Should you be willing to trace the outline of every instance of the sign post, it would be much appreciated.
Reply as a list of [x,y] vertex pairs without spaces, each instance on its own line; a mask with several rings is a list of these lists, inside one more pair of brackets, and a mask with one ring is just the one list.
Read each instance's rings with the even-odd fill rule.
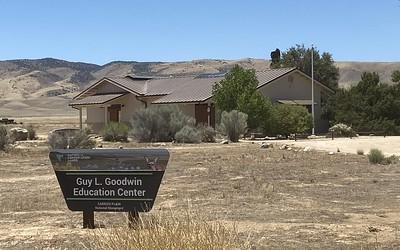
[[51,151],[49,156],[66,202],[69,209],[73,211],[83,211],[83,228],[94,228],[94,211],[109,212],[128,212],[128,226],[134,228],[139,219],[139,212],[147,212],[152,209],[157,193],[169,159],[169,152],[163,149],[64,149]]

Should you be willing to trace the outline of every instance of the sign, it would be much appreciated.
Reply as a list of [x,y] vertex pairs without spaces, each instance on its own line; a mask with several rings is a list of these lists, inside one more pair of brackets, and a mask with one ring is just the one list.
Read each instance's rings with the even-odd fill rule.
[[152,209],[159,187],[169,159],[169,152],[164,149],[65,149],[51,151],[49,156],[66,202],[69,209],[73,211],[81,211],[146,212]]

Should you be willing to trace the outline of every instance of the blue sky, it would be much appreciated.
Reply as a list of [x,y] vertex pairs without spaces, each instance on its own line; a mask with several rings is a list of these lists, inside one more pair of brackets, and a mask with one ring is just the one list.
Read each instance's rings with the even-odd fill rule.
[[81,61],[102,64],[115,60],[154,61],[177,61],[210,58],[216,59],[265,58],[269,59],[269,53],[276,48],[284,50],[293,45],[304,43],[307,47],[314,43],[320,51],[329,51],[337,61],[400,61],[400,0],[339,0],[333,1],[289,0],[205,1],[155,1],[149,0],[133,1],[70,0],[66,1],[44,0],[29,1],[13,0],[0,0],[0,60],[11,59],[51,57],[74,61]]

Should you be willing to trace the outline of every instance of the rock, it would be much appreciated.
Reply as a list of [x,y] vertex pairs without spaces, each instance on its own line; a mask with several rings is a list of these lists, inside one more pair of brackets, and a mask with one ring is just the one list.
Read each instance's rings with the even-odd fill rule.
[[261,148],[273,148],[273,144],[271,143],[267,143],[263,142],[260,147]]
[[290,151],[293,149],[290,147],[288,147],[287,150]]
[[221,141],[221,144],[229,144],[229,141],[228,140],[225,140]]
[[303,151],[303,152],[307,152],[311,151],[311,147],[308,147],[308,146],[304,148]]
[[285,144],[279,147],[280,150],[284,150],[288,148],[289,148],[289,146]]
[[330,151],[332,152],[327,153],[330,155],[334,155],[334,152]]
[[24,141],[28,139],[28,130],[23,128],[15,127],[16,128],[11,128],[10,131],[11,136],[17,141]]

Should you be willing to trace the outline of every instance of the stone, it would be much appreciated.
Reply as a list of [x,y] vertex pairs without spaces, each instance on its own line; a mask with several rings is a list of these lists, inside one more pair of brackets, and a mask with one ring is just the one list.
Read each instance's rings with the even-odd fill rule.
[[271,143],[267,143],[263,142],[260,147],[261,148],[273,148],[273,144]]
[[330,155],[334,155],[334,152],[330,151],[332,152],[327,153]]
[[280,145],[279,149],[282,150],[288,149],[289,147],[289,146],[285,144],[281,146]]
[[14,127],[15,128],[11,128],[10,131],[11,136],[17,141],[24,141],[28,139],[28,130],[24,128]]
[[225,140],[221,141],[221,144],[229,144],[229,141],[228,140]]

